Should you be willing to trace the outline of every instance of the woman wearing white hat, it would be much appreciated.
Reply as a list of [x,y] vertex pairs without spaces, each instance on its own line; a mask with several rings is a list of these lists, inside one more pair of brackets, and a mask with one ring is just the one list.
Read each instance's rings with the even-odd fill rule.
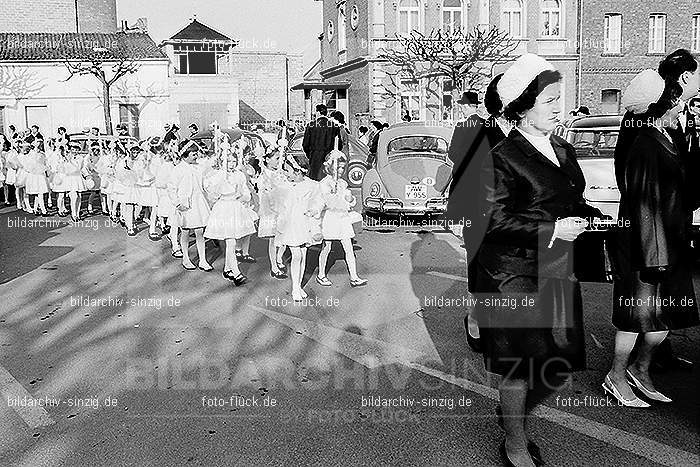
[[588,224],[585,218],[602,217],[600,212],[585,203],[583,196],[586,181],[576,160],[574,148],[564,140],[551,134],[560,119],[561,76],[550,63],[536,55],[526,54],[516,60],[504,74],[497,86],[504,108],[503,115],[517,126],[492,150],[493,172],[484,177],[490,219],[477,257],[476,292],[479,297],[477,312],[487,370],[501,375],[499,422],[505,430],[505,440],[500,449],[505,465],[530,466],[543,464],[538,447],[528,440],[525,423],[530,409],[547,393],[562,386],[564,381],[560,375],[585,367],[585,354],[580,287],[572,272],[573,242]]
[[[638,398],[630,387],[634,387],[647,399],[660,402],[671,402],[670,398],[656,390],[649,376],[649,368],[653,351],[666,337],[669,330],[686,328],[700,324],[692,281],[693,255],[690,245],[690,219],[695,206],[693,196],[686,187],[687,172],[670,132],[678,125],[678,115],[683,107],[682,98],[683,89],[677,81],[670,79],[664,81],[655,70],[645,70],[633,79],[623,97],[623,104],[627,109],[645,113],[647,119],[623,160],[618,161],[622,183],[619,216],[629,227],[622,230],[615,249],[616,277],[613,300],[613,323],[617,329],[613,366],[603,382],[603,388],[619,400],[622,405],[633,407],[649,407],[648,403]],[[630,362],[630,354],[637,340],[640,344],[634,361]]]

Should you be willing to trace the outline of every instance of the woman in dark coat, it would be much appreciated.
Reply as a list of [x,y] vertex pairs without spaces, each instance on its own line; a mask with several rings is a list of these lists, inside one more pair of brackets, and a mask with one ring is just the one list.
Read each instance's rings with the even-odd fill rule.
[[[692,280],[692,254],[689,233],[694,205],[686,187],[687,174],[669,131],[678,125],[678,115],[682,108],[682,87],[673,80],[664,81],[650,69],[633,80],[626,93],[630,95],[657,95],[648,107],[646,125],[640,130],[621,167],[624,181],[622,185],[619,217],[625,224],[616,247],[615,259],[617,278],[614,285],[613,308],[613,323],[617,329],[613,367],[604,379],[603,388],[617,398],[623,405],[635,407],[650,407],[647,403],[636,396],[631,387],[635,387],[648,399],[663,402],[671,402],[670,398],[657,391],[649,376],[649,367],[653,351],[666,338],[668,331],[697,325],[699,321]],[[631,351],[640,333],[638,352],[633,362],[629,362]]]
[[[503,75],[499,74],[488,84],[483,102],[490,117],[485,121],[475,113],[467,119],[457,123],[449,147],[449,157],[453,164],[446,218],[454,229],[459,229],[454,233],[463,237],[467,258],[467,286],[470,293],[474,292],[476,265],[476,254],[483,239],[486,226],[486,220],[483,205],[479,200],[484,198],[483,185],[480,181],[482,169],[486,163],[490,165],[490,151],[506,137],[512,126],[502,115],[503,106],[497,91],[497,85]],[[474,352],[482,352],[478,323],[473,313],[468,311],[464,321],[467,341]]]
[[560,111],[561,75],[545,60],[533,54],[527,54],[517,59],[505,73],[498,86],[506,118],[516,123],[516,127],[491,153],[493,164],[493,183],[488,186],[492,174],[483,174],[487,185],[486,201],[489,208],[489,223],[477,259],[477,311],[487,371],[503,375],[499,390],[502,413],[498,413],[499,421],[505,429],[505,441],[500,448],[505,465],[531,466],[542,463],[539,450],[527,437],[525,423],[529,411],[543,396],[564,383],[560,375],[584,368],[585,357],[580,286],[573,275],[573,242],[588,224],[586,218],[603,217],[598,210],[587,205],[583,197],[585,181],[571,145],[551,133],[557,124]]

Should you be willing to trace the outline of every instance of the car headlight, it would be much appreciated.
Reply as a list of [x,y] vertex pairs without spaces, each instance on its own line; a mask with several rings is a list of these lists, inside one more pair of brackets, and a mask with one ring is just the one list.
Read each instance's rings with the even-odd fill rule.
[[365,172],[364,168],[356,165],[350,168],[348,174],[348,179],[352,184],[357,186],[361,185],[364,178]]
[[375,182],[371,184],[370,191],[370,195],[371,197],[375,197],[379,195],[380,191],[380,187],[379,183]]

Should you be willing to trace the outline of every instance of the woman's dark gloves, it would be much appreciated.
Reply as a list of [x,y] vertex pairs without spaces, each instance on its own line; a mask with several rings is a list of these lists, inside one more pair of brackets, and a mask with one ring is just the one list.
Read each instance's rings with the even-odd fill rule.
[[648,284],[658,284],[663,281],[666,275],[667,271],[667,267],[654,267],[650,268],[645,268],[640,271],[640,280]]

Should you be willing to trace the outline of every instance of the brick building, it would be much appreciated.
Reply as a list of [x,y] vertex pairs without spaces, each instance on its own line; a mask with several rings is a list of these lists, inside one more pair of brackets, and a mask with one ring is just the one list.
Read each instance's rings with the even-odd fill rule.
[[56,33],[70,32],[77,33],[117,33],[116,1],[112,0],[0,0],[0,10],[3,14],[0,18],[0,29],[4,32],[33,32]]
[[234,50],[232,54],[232,63],[231,72],[239,84],[240,110],[241,125],[250,125],[258,123],[275,122],[281,119],[295,119],[303,117],[304,111],[302,93],[291,90],[291,86],[301,80],[303,75],[303,55],[272,51],[248,51]]
[[580,103],[589,107],[592,113],[619,113],[621,95],[635,74],[646,68],[657,68],[660,60],[669,53],[679,48],[686,48],[695,53],[700,52],[700,3],[694,0],[679,0],[671,2],[663,0],[646,0],[642,2],[631,0],[584,0],[582,4],[581,69]]
[[[441,119],[448,113],[452,103],[450,82],[441,81],[438,99],[425,92],[425,83],[399,82],[398,96],[387,97],[387,88],[392,86],[385,70],[388,64],[378,59],[381,49],[396,46],[396,36],[416,28],[426,34],[435,28],[449,29],[459,27],[469,30],[477,26],[496,25],[519,41],[514,57],[528,51],[539,54],[551,61],[564,75],[562,90],[562,109],[569,109],[577,104],[577,79],[578,53],[577,46],[579,1],[574,0],[321,0],[323,4],[323,19],[324,31],[320,38],[321,46],[321,60],[317,71],[322,81],[309,80],[296,88],[305,88],[307,100],[313,98],[312,90],[323,92],[323,100],[347,114],[353,128],[375,117],[394,124],[405,112],[418,119]],[[505,65],[493,64],[493,75],[500,73]],[[478,92],[483,96],[484,88]]]
[[303,72],[303,56],[272,51],[253,51],[237,50],[238,42],[200,22],[193,18],[190,23],[170,38],[162,42],[161,46],[170,59],[170,85],[172,94],[171,109],[172,119],[184,125],[195,123],[201,128],[207,127],[212,121],[217,121],[227,127],[238,125],[248,126],[289,119],[303,114],[303,96],[289,89],[293,83],[300,80]]

